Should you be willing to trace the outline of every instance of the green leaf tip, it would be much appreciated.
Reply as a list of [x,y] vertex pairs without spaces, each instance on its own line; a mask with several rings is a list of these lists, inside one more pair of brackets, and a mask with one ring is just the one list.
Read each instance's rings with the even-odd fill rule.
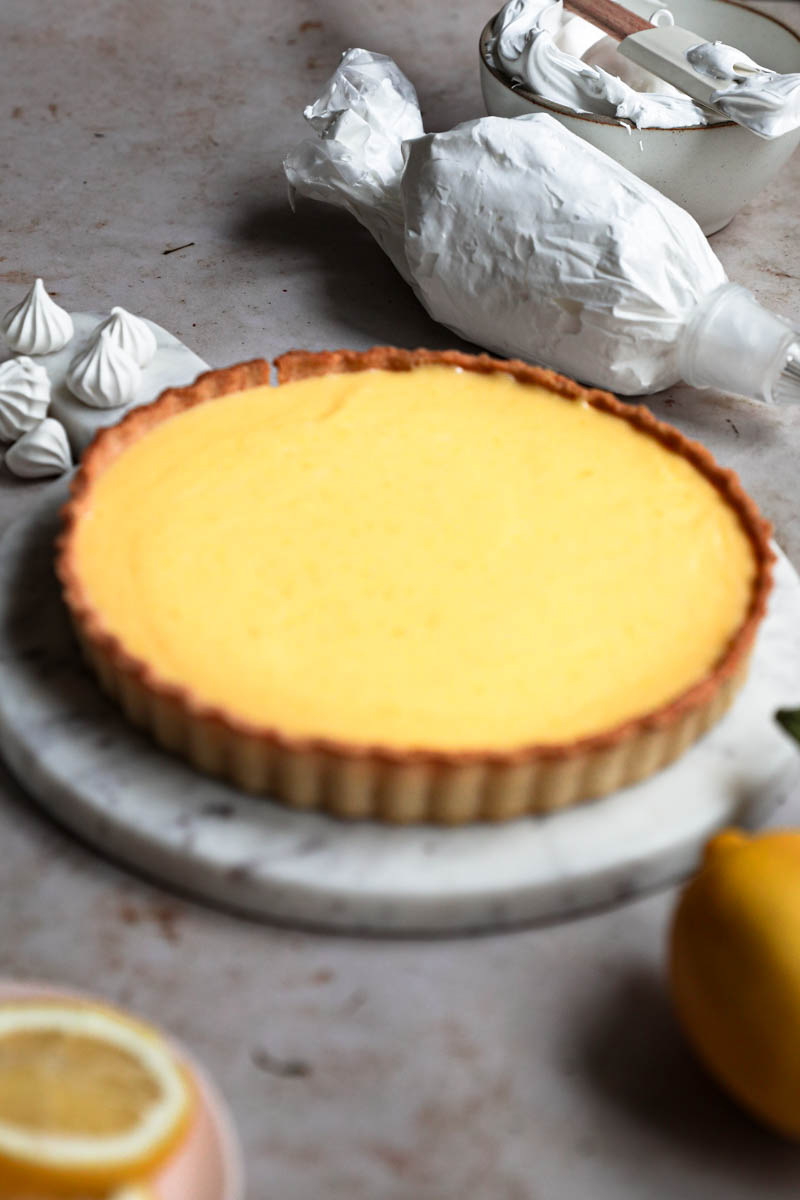
[[800,744],[800,708],[795,709],[782,709],[776,712],[775,719],[790,736],[792,736]]

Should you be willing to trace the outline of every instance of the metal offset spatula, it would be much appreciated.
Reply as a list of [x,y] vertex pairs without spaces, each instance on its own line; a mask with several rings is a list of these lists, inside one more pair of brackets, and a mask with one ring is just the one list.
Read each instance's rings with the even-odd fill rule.
[[745,53],[718,43],[710,43],[700,35],[675,25],[655,25],[612,0],[565,0],[565,7],[589,21],[620,42],[619,53],[681,90],[722,118],[735,121],[762,137],[775,137],[800,126],[800,74],[782,75],[754,63]]

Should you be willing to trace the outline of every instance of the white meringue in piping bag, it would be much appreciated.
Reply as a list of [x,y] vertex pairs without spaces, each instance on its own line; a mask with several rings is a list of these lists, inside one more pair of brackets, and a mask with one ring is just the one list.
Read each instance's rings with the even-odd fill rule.
[[790,322],[764,309],[746,289],[731,283],[696,221],[683,209],[546,114],[510,118],[485,117],[443,133],[408,138],[410,85],[390,60],[351,49],[311,113],[324,138],[301,143],[283,164],[292,189],[346,207],[372,232],[431,315],[463,337],[500,354],[542,363],[586,382],[625,394],[651,393],[683,380],[699,387],[713,387],[769,402],[800,402],[800,337]]
[[7,312],[0,323],[0,330],[12,352],[28,355],[46,355],[62,349],[72,338],[74,330],[72,319],[68,313],[54,302],[47,292],[41,278],[37,278],[25,298],[16,306]]
[[422,136],[424,130],[415,88],[390,57],[356,48],[348,50],[317,100],[304,110],[304,116],[321,140],[307,140],[283,163],[291,187],[306,196],[346,208],[365,226],[409,283],[403,247],[403,217],[398,184],[404,167],[403,142]]
[[113,408],[130,403],[135,397],[141,381],[141,370],[136,360],[120,348],[109,331],[105,328],[71,364],[67,376],[67,386],[76,397],[92,407],[103,408]]
[[12,441],[36,425],[46,416],[51,397],[51,384],[46,370],[25,355],[0,363],[0,441]]
[[73,461],[65,429],[59,421],[51,418],[45,418],[18,439],[5,455],[5,464],[12,473],[23,478],[47,478],[62,474],[72,467]]
[[[288,180],[297,192],[345,206],[374,234],[431,315],[463,337],[492,351],[543,363],[589,383],[629,394],[657,391],[679,380],[676,347],[680,332],[701,298],[726,281],[725,272],[692,216],[546,114],[514,118],[487,117],[442,133],[405,140],[408,94],[397,87],[398,68],[377,77],[374,69],[386,60],[361,50],[348,52],[324,95],[353,106],[351,123],[342,112],[330,113],[326,139],[302,143],[285,161]],[[394,130],[387,116],[392,95],[403,118],[402,129]],[[372,94],[380,86],[379,117],[373,121]],[[325,119],[318,102],[313,109],[317,122]],[[349,136],[357,121],[358,137]]]
[[703,296],[726,281],[725,272],[693,218],[654,189],[567,130],[548,115],[512,119],[490,117],[410,143],[402,187],[406,225],[406,255],[416,291],[428,311],[464,337],[507,355],[536,359],[577,378],[627,394],[657,391],[678,381],[677,345],[681,328]]
[[139,366],[143,368],[149,364],[155,355],[157,347],[156,337],[149,326],[143,319],[128,312],[120,306],[114,306],[109,315],[98,328],[92,340],[99,337],[103,330],[107,330],[115,344],[136,361]]

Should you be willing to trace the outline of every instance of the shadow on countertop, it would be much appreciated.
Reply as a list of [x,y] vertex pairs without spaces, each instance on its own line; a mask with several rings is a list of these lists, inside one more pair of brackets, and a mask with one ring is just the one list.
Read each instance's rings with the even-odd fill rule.
[[391,344],[409,348],[456,349],[479,353],[480,349],[464,341],[442,325],[432,320],[369,233],[349,214],[323,203],[298,198],[295,212],[287,202],[243,205],[236,215],[229,236],[283,268],[295,284],[300,277],[308,287],[319,289],[314,305],[333,320],[348,322],[367,344]]
[[653,972],[633,967],[612,986],[601,1002],[581,1011],[574,1024],[576,1042],[570,1052],[573,1067],[606,1106],[611,1103],[621,1121],[637,1126],[637,1135],[646,1134],[653,1144],[653,1176],[657,1179],[659,1149],[673,1158],[680,1155],[698,1183],[697,1197],[717,1192],[729,1172],[738,1183],[751,1182],[754,1196],[795,1196],[800,1182],[800,1149],[764,1128],[739,1108],[703,1069],[684,1038],[671,1009],[666,983]]

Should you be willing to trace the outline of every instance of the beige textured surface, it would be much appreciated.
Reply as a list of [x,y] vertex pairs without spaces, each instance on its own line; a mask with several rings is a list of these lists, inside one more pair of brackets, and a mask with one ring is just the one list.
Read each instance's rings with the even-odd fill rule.
[[[253,1200],[458,1200],[612,1200],[794,1197],[800,1184],[800,1152],[771,1139],[738,1114],[701,1075],[674,1030],[661,985],[664,931],[673,896],[664,894],[570,924],[495,938],[417,944],[333,939],[257,927],[176,899],[103,863],[31,810],[20,788],[1,775],[0,972],[89,986],[164,1023],[196,1049],[231,1100],[244,1138]],[[480,113],[474,42],[491,6],[372,0],[215,0],[4,0],[0,12],[2,146],[0,308],[16,302],[32,274],[42,273],[65,306],[86,311],[120,303],[170,328],[214,365],[299,345],[363,347],[382,340],[442,347],[453,340],[428,320],[366,235],[344,217],[309,204],[292,218],[280,169],[281,153],[302,133],[300,114],[346,45],[359,44],[394,55],[418,85],[430,128]],[[721,461],[739,470],[797,565],[800,561],[797,479],[800,412],[776,412],[680,389],[653,402],[654,410],[707,442]],[[730,274],[779,311],[800,315],[799,158],[714,243]],[[0,477],[0,525],[14,518],[39,487]],[[800,27],[800,4],[777,0],[765,7]],[[800,798],[780,820],[800,819]]]

